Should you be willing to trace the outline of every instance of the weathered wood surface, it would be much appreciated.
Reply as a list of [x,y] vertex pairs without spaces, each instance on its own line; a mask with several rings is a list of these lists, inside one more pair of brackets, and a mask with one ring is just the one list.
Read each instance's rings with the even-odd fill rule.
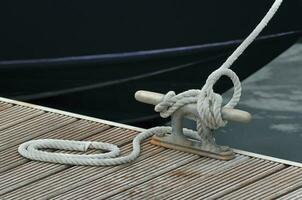
[[0,98],[0,199],[131,199],[215,199],[219,198],[226,199],[271,199],[275,198],[288,199],[302,199],[302,169],[300,164],[288,162],[263,156],[262,157],[245,152],[237,151],[236,158],[230,161],[220,161],[176,151],[152,145],[147,141],[142,144],[142,153],[134,163],[111,167],[89,167],[52,164],[33,161],[22,158],[17,151],[18,145],[31,139],[48,138],[103,141],[117,144],[121,147],[123,154],[127,154],[131,149],[131,141],[140,129],[77,115]]

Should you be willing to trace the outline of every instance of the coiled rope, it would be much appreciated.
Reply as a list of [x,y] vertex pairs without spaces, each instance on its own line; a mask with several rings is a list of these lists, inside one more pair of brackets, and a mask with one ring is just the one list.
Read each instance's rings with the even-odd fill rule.
[[[222,65],[219,69],[210,74],[201,90],[189,90],[177,95],[172,91],[168,92],[159,104],[155,106],[155,111],[159,112],[162,117],[166,118],[170,116],[181,107],[187,104],[193,103],[197,103],[197,108],[199,115],[197,122],[197,132],[188,129],[184,129],[184,135],[197,139],[201,139],[204,132],[225,126],[227,122],[222,119],[221,115],[222,101],[222,96],[213,92],[213,85],[219,80],[221,76],[227,76],[232,80],[234,87],[234,92],[232,98],[224,107],[234,108],[240,100],[241,92],[241,83],[235,72],[229,69],[237,59],[256,38],[269,22],[278,10],[283,0],[276,0],[265,16],[257,26],[232,54]],[[21,155],[29,159],[47,162],[76,165],[103,166],[119,165],[133,161],[140,155],[140,143],[145,139],[154,135],[161,136],[172,131],[172,127],[154,127],[138,134],[133,141],[133,149],[131,153],[125,156],[118,157],[120,154],[120,150],[116,145],[102,142],[47,139],[34,140],[23,143],[19,146],[18,151]],[[87,155],[79,155],[64,153],[47,152],[40,150],[47,148],[61,150],[87,151],[89,149],[99,149],[109,151],[108,153]]]

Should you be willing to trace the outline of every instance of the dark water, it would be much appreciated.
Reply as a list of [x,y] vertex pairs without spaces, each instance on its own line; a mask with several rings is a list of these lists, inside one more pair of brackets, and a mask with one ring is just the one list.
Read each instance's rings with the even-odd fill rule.
[[[235,148],[294,161],[302,162],[302,43],[295,45],[272,62],[250,77],[243,82],[243,91],[240,103],[237,108],[250,112],[254,118],[250,124],[242,124],[230,123],[224,128],[216,132],[216,141],[221,144],[226,144]],[[226,100],[232,95],[232,90],[227,92],[223,95]],[[188,121],[187,125],[193,127],[193,123]]]

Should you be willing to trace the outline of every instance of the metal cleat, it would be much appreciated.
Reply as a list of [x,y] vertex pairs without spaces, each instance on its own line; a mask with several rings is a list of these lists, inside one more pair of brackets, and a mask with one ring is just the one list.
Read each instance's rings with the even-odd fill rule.
[[[152,144],[185,152],[213,158],[223,160],[228,160],[233,159],[235,155],[232,149],[226,146],[217,145],[213,136],[213,132],[211,131],[204,133],[202,138],[197,138],[195,133],[195,136],[191,134],[191,138],[185,131],[184,135],[183,122],[184,117],[192,120],[196,120],[199,116],[196,108],[196,104],[188,104],[175,111],[171,117],[172,130],[172,134],[166,134],[162,136],[153,135],[151,142]],[[226,108],[222,108],[222,117],[224,120],[236,122],[247,123],[251,121],[251,116],[248,112],[236,109]],[[147,104],[156,105],[161,102],[164,95],[159,93],[152,92],[146,91],[137,91],[135,94],[135,99],[140,102],[146,103]]]

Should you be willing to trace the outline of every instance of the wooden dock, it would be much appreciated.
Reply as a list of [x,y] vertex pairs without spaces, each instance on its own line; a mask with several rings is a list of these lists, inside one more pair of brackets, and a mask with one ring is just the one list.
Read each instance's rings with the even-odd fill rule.
[[302,164],[237,150],[235,159],[230,161],[220,161],[154,146],[147,141],[142,144],[142,152],[139,158],[133,163],[111,167],[90,167],[53,164],[31,161],[20,156],[17,151],[18,145],[29,140],[41,138],[104,141],[117,144],[121,147],[123,154],[127,154],[132,148],[131,143],[134,136],[143,129],[57,110],[16,101],[0,97],[0,199],[107,199],[242,199],[302,199]]

